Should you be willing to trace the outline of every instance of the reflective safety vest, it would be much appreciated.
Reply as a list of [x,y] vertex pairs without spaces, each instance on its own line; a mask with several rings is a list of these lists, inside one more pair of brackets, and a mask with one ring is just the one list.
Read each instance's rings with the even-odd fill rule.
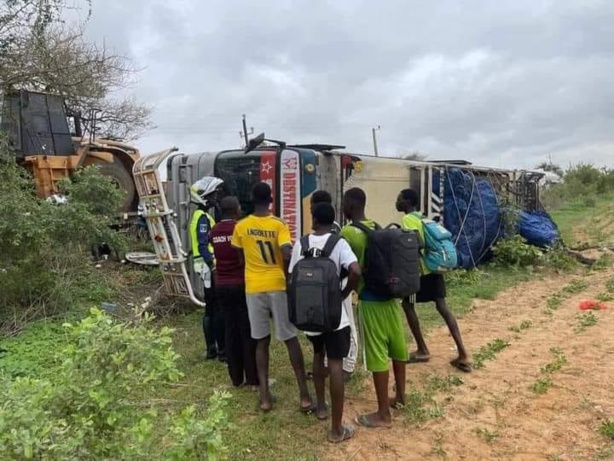
[[[201,257],[199,248],[198,233],[198,223],[201,217],[204,215],[206,216],[209,222],[209,233],[215,225],[215,221],[210,214],[203,211],[203,210],[198,209],[193,213],[189,228],[192,253],[194,259]],[[214,251],[213,246],[211,241],[209,241],[208,248],[212,256],[214,255]]]

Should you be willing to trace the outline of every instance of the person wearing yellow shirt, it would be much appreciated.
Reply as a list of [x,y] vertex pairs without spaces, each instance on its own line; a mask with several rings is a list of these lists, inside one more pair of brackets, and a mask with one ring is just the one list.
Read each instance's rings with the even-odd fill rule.
[[269,389],[269,351],[271,331],[271,316],[275,325],[276,338],[285,343],[298,385],[300,397],[300,410],[305,413],[315,410],[307,388],[304,358],[295,327],[289,320],[285,276],[292,252],[292,242],[289,229],[284,221],[272,215],[269,210],[272,199],[271,187],[265,183],[257,183],[252,190],[252,198],[255,212],[237,223],[232,238],[232,245],[242,251],[245,264],[245,276],[246,298],[252,338],[257,340],[256,359],[258,372],[261,410],[267,412],[272,409],[273,399]]
[[[404,299],[402,303],[412,334],[416,340],[417,350],[409,355],[409,363],[421,363],[430,361],[430,354],[420,328],[419,320],[415,310],[415,303],[421,303],[434,302],[437,310],[446,323],[457,347],[458,357],[449,363],[454,367],[465,372],[471,372],[471,367],[469,357],[462,340],[458,322],[446,302],[446,292],[445,279],[441,273],[431,273],[422,258],[421,262],[422,274],[420,284],[420,291],[413,297]],[[402,229],[417,231],[421,243],[425,243],[424,228],[422,221],[422,214],[418,211],[419,199],[417,192],[411,189],[405,189],[400,192],[396,202],[397,211],[405,213],[402,222]]]

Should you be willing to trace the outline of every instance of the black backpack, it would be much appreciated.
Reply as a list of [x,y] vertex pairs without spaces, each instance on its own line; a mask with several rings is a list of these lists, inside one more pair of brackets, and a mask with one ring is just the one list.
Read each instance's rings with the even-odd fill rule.
[[374,294],[389,298],[403,298],[417,293],[420,288],[420,244],[417,232],[399,229],[398,225],[392,224],[383,230],[376,222],[374,230],[359,222],[353,222],[351,225],[366,233],[368,239],[363,270],[365,285]]
[[330,258],[331,253],[340,239],[338,235],[331,234],[321,252],[315,257],[309,250],[309,236],[303,236],[300,241],[301,253],[304,257],[296,263],[289,278],[288,289],[288,299],[289,319],[300,331],[321,332],[334,331],[339,327],[342,313],[342,300],[339,275],[337,271],[337,265]]

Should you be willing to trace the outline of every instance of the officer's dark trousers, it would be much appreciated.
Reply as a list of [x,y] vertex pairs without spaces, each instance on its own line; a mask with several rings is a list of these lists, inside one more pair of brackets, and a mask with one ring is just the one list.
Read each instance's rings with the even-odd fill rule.
[[258,385],[258,381],[255,354],[257,341],[251,338],[250,324],[248,315],[244,285],[234,286],[222,286],[218,285],[216,289],[219,303],[224,311],[226,342],[226,352],[229,375],[234,386],[247,385]]
[[220,354],[224,354],[225,348],[224,315],[224,311],[217,295],[217,289],[212,279],[212,283],[211,288],[205,289],[205,301],[206,305],[203,320],[203,331],[207,348],[207,358],[215,358]]

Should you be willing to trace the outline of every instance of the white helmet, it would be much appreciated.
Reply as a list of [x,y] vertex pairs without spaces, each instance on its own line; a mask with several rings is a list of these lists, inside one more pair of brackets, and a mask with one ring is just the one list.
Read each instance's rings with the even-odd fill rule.
[[191,186],[190,191],[191,196],[194,203],[201,204],[207,207],[207,197],[216,192],[218,188],[222,185],[224,181],[218,177],[205,176],[197,181]]

